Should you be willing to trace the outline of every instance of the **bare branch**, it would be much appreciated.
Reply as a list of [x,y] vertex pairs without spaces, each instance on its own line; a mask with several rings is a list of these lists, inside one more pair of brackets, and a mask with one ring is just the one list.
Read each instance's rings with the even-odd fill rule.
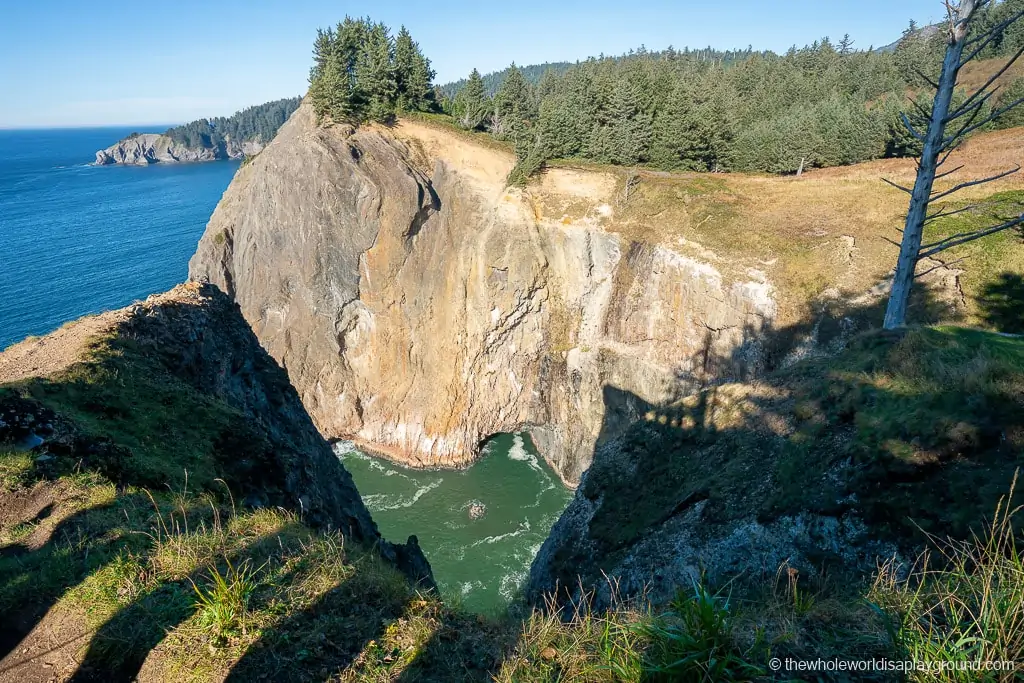
[[959,237],[958,239],[954,239],[954,236],[928,246],[927,250],[919,252],[917,259],[926,258],[934,254],[953,247],[976,240],[989,235],[999,232],[1024,224],[1024,214],[1016,218],[999,225],[986,229],[972,232]]
[[936,168],[940,167],[946,163],[952,153],[958,149],[962,141],[961,141],[948,147],[945,152],[940,160],[936,164]]
[[973,45],[978,41],[984,41],[965,58],[961,58],[960,67],[972,60],[980,54],[988,44],[1002,33],[1008,27],[1024,16],[1024,10],[1013,15],[999,24],[996,25],[984,33],[969,40],[964,43],[965,47],[969,47]]
[[913,193],[912,189],[902,186],[896,183],[885,178],[880,179],[886,183],[894,187],[907,193],[912,195]]
[[[950,267],[965,260],[968,256],[964,256],[947,263],[942,262],[920,273],[914,273],[914,279],[923,277],[937,270]],[[919,259],[923,257],[919,257]]]
[[925,74],[919,69],[915,67],[914,69],[913,69],[915,73],[934,89],[937,90],[939,85],[931,78]]
[[930,202],[939,200],[965,188],[991,182],[1013,174],[1022,169],[1018,166],[1008,171],[985,178],[979,180],[963,182],[946,191],[937,194],[933,194],[930,199]]
[[914,128],[906,114],[901,112],[901,118],[903,123],[905,127],[912,136],[916,139],[923,143],[925,142],[925,137]]
[[[984,92],[1018,60],[1024,53],[1024,45],[1008,61],[987,80],[985,84],[976,90],[964,103],[958,110],[962,109],[973,102],[977,98],[980,93]],[[948,121],[958,117],[955,111],[947,120]],[[962,64],[966,64],[970,59],[963,61]],[[1023,12],[1017,16],[1024,16]]]
[[898,248],[901,248],[901,244],[887,237],[883,236],[880,238]]
[[920,104],[918,103],[916,99],[910,99],[911,103],[920,115],[927,120],[931,120],[932,112]]
[[935,181],[945,177],[950,175],[964,168],[964,165],[960,165],[948,171],[941,173],[935,175]]
[[[944,123],[947,124],[965,115],[971,111],[980,111],[986,101],[988,101],[998,90],[998,86],[990,91],[985,93],[980,99],[972,103],[965,102],[961,107],[944,119]],[[980,89],[971,97],[973,97],[982,92]]]
[[[969,118],[965,121],[957,132],[947,138],[944,138],[940,148],[944,148],[947,144],[951,145],[955,143],[959,144],[956,140],[966,138],[966,131],[972,130],[975,123],[982,111],[982,104],[984,100],[977,102],[977,106],[972,106],[973,111],[970,112]],[[984,122],[979,125],[985,125]]]
[[954,210],[941,212],[925,217],[925,223],[941,218],[955,215],[969,211],[981,207],[983,204],[973,204],[962,208]]

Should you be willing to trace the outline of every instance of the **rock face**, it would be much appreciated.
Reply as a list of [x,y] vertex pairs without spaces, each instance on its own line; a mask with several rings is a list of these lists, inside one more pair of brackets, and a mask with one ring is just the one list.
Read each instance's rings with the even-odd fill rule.
[[[504,180],[514,161],[510,155],[425,124],[404,122],[397,129],[317,127],[310,105],[303,104],[258,158],[238,172],[212,217],[190,265],[190,277],[216,284],[236,300],[262,344],[285,368],[320,431],[327,437],[343,437],[412,466],[462,466],[476,458],[482,441],[494,433],[528,430],[540,451],[568,483],[575,484],[588,465],[596,442],[611,437],[637,416],[636,401],[606,404],[606,385],[657,404],[686,394],[710,374],[745,374],[763,361],[756,337],[776,312],[771,286],[762,279],[730,280],[710,265],[655,244],[635,242],[613,233],[618,188],[615,176],[555,169],[529,190],[507,189]],[[731,361],[708,368],[710,356]]]
[[262,150],[263,145],[255,141],[244,141],[240,143],[231,140],[225,145],[212,148],[193,148],[180,145],[166,135],[149,133],[130,136],[96,153],[95,165],[121,164],[126,165],[147,165],[157,163],[172,163],[210,161],[224,159],[236,159],[254,155]]
[[[138,304],[68,325],[48,336],[20,343],[0,354],[0,386],[36,378],[58,377],[62,370],[89,357],[93,343],[98,338],[110,339],[113,345],[126,345],[120,353],[141,354],[194,391],[224,403],[237,417],[225,434],[215,437],[223,442],[218,473],[240,500],[256,506],[271,505],[293,510],[312,525],[341,531],[346,536],[380,548],[382,554],[417,581],[432,585],[430,569],[413,536],[407,545],[396,545],[382,540],[349,475],[314,426],[282,369],[265,353],[233,302],[214,286],[188,283]],[[82,434],[70,420],[36,403],[0,393],[0,442],[16,441],[27,433],[44,435],[47,450],[83,462],[111,463],[116,477],[116,458],[132,457],[130,450],[108,439]]]
[[[641,420],[600,446],[573,499],[542,546],[532,566],[525,594],[534,605],[543,605],[553,592],[561,601],[578,602],[591,591],[599,607],[608,604],[613,590],[621,597],[642,597],[661,604],[702,578],[711,586],[750,581],[763,587],[787,569],[840,582],[869,578],[887,560],[896,566],[947,539],[986,538],[993,509],[1011,510],[1024,501],[1024,495],[1012,493],[1024,448],[1022,396],[1016,383],[1024,379],[1024,343],[996,335],[953,328],[921,328],[908,331],[867,333],[854,338],[837,356],[812,359],[750,382],[717,385],[669,406],[648,406]],[[987,370],[1002,383],[984,386],[974,380],[996,347],[1007,349],[1006,361]]]

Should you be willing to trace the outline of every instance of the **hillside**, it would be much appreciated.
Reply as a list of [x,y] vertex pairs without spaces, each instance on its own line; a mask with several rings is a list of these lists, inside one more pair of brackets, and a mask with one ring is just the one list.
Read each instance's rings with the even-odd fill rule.
[[169,129],[163,133],[134,133],[107,148],[96,153],[95,165],[123,164],[130,165],[207,161],[250,157],[258,153],[274,136],[279,128],[299,105],[300,98],[291,98],[266,103],[241,110],[230,117],[218,117],[211,119],[202,119]]

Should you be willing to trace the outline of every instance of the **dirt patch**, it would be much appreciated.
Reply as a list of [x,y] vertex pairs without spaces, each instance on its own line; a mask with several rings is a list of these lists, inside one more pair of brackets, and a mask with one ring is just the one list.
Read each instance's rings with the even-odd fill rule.
[[[22,641],[0,661],[0,683],[56,683],[69,680],[79,669],[82,651],[88,644],[93,632],[87,625],[84,618],[58,606],[50,610]],[[104,680],[104,676],[96,676],[95,680]],[[82,671],[85,680],[92,680]]]
[[5,531],[15,526],[22,524],[39,522],[46,518],[52,510],[56,498],[55,493],[56,485],[51,482],[40,482],[31,489],[8,492],[0,495],[0,531]]
[[118,319],[117,311],[101,315],[85,317],[67,324],[45,337],[31,337],[6,349],[0,356],[0,385],[30,378],[47,376],[65,369],[83,358],[85,350],[99,337],[110,331]]

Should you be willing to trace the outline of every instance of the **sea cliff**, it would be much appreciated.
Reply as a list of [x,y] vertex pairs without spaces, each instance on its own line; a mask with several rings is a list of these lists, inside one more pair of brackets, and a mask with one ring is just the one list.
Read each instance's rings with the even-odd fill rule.
[[176,142],[165,134],[144,133],[130,136],[96,153],[95,165],[121,164],[126,165],[147,165],[158,163],[196,162],[243,158],[259,153],[263,146],[259,141],[246,141],[239,143],[232,141],[212,147],[189,147]]

